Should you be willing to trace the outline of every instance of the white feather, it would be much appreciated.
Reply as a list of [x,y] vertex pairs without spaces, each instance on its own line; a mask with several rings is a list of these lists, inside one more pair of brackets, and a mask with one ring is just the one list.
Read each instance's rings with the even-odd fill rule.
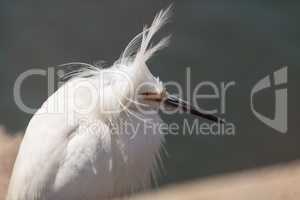
[[[47,200],[84,199],[88,200],[105,199],[129,194],[138,190],[149,187],[152,180],[157,178],[164,136],[160,133],[158,127],[151,129],[145,129],[145,127],[153,124],[160,124],[161,120],[158,113],[146,114],[129,107],[123,109],[123,103],[132,98],[127,87],[129,83],[127,79],[118,77],[117,72],[125,73],[136,88],[141,82],[149,81],[155,85],[154,90],[162,90],[162,83],[154,77],[148,69],[146,62],[156,52],[167,45],[168,37],[163,39],[153,46],[150,45],[151,40],[157,31],[167,22],[170,11],[170,7],[165,11],[161,11],[155,18],[151,26],[135,37],[125,49],[120,58],[112,67],[103,69],[84,63],[67,63],[60,67],[79,65],[84,69],[76,70],[64,76],[71,79],[57,90],[43,105],[30,121],[16,161],[8,193],[7,200]],[[90,97],[90,90],[85,89],[79,90],[77,86],[88,84],[99,93],[96,97]],[[141,128],[135,133],[125,134],[124,129],[125,123],[131,123],[132,127]],[[75,106],[75,102],[83,106],[88,106],[96,99],[93,109],[83,112]],[[55,113],[49,111],[56,106],[64,108]],[[107,108],[118,112],[112,113],[106,113]],[[121,127],[117,132],[113,126]]]

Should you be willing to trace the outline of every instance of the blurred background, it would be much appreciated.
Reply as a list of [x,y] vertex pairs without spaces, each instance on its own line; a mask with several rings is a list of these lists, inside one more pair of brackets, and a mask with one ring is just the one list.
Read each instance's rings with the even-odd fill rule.
[[[159,0],[122,0],[118,1],[98,0],[63,0],[42,1],[32,0],[23,1],[7,0],[0,0],[0,123],[12,132],[25,130],[31,115],[22,112],[16,105],[13,99],[13,88],[16,78],[27,69],[36,68],[46,69],[59,64],[75,61],[93,63],[99,60],[105,60],[110,63],[117,59],[129,41],[142,30],[144,24],[150,24],[157,11],[173,3],[175,8],[171,24],[167,25],[161,34],[173,33],[171,45],[149,62],[150,70],[164,81],[179,81],[184,87],[186,83],[185,76],[186,67],[190,67],[192,72],[191,87],[202,81],[211,81],[215,83],[235,81],[236,85],[230,89],[226,98],[226,113],[221,116],[236,125],[235,136],[199,136],[168,135],[166,147],[170,155],[165,158],[165,172],[160,181],[160,185],[181,182],[224,173],[270,165],[300,158],[300,135],[296,125],[298,121],[299,108],[298,104],[300,95],[297,88],[300,83],[299,77],[300,29],[299,23],[300,15],[300,1],[242,0],[238,1],[196,0],[175,1]],[[288,134],[282,134],[259,121],[252,113],[250,107],[250,91],[257,81],[283,66],[288,66],[289,73],[288,82]],[[26,105],[37,108],[46,100],[48,95],[46,78],[41,76],[33,76],[22,84],[22,97]],[[255,104],[257,110],[272,118],[274,114],[274,90],[269,90],[256,97]],[[191,119],[188,115],[162,115],[167,123],[176,122],[180,123],[186,118]],[[211,100],[207,102],[201,102],[205,108],[217,107],[220,102]]]

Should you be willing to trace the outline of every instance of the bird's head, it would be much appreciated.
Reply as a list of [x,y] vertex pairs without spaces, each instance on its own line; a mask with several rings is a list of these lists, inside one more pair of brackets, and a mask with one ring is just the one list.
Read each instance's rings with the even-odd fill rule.
[[[124,83],[120,83],[118,91],[123,90],[125,95],[124,102],[134,103],[135,105],[149,106],[153,108],[177,108],[181,110],[207,119],[216,122],[223,122],[218,118],[209,114],[203,113],[195,108],[188,102],[184,101],[177,97],[169,94],[163,84],[158,77],[155,77],[150,71],[146,63],[156,52],[167,46],[170,38],[170,36],[165,37],[155,44],[151,44],[151,40],[159,29],[168,22],[171,8],[170,7],[164,11],[159,12],[152,23],[150,27],[146,26],[142,32],[135,36],[125,49],[120,58],[116,61],[115,65],[118,70],[125,73],[127,77]],[[130,89],[126,88],[131,88],[134,92],[129,93]]]
[[[156,44],[151,43],[153,37],[161,27],[168,22],[171,8],[170,6],[168,9],[159,12],[149,27],[145,26],[142,32],[135,36],[129,43],[118,60],[114,63],[112,67],[104,69],[100,69],[88,64],[84,64],[87,69],[74,74],[80,77],[95,77],[88,80],[96,80],[96,84],[100,86],[98,90],[101,94],[97,95],[99,104],[95,105],[99,108],[96,113],[101,113],[102,116],[107,116],[111,119],[112,113],[118,114],[125,110],[135,109],[141,109],[140,111],[145,112],[148,108],[157,110],[159,109],[174,108],[217,122],[223,122],[216,117],[202,112],[188,103],[179,98],[169,94],[160,79],[152,74],[147,66],[147,62],[155,53],[168,45],[170,37],[168,36],[160,40]],[[80,100],[85,99],[86,94],[82,94]],[[108,110],[109,111],[108,115],[103,114]],[[86,104],[90,104],[90,101],[86,101]],[[73,77],[74,73],[71,74]]]

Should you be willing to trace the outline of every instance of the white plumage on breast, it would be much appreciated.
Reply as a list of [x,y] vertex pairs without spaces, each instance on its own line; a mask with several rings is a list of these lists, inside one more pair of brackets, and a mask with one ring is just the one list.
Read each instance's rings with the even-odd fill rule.
[[[32,118],[28,126],[16,160],[8,191],[7,200],[75,200],[80,199],[91,200],[102,199],[129,194],[134,191],[148,187],[156,178],[160,160],[160,151],[165,137],[160,133],[159,126],[161,120],[157,112],[140,112],[134,106],[124,107],[127,102],[139,103],[132,99],[131,86],[135,89],[142,83],[151,83],[153,87],[146,88],[152,92],[162,93],[163,88],[161,82],[151,74],[146,64],[147,60],[157,51],[166,45],[168,39],[163,39],[153,46],[149,47],[150,41],[153,36],[166,21],[168,16],[168,10],[158,14],[150,27],[145,29],[132,40],[119,59],[110,68],[100,69],[88,64],[76,63],[85,66],[84,70],[80,70],[68,75],[71,79],[62,86],[52,95],[47,100]],[[140,49],[136,47],[140,42]],[[75,64],[71,63],[62,66]]]

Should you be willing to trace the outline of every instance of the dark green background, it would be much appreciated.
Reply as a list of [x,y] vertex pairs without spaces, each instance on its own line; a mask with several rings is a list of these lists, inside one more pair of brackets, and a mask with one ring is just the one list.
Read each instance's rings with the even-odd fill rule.
[[[209,136],[167,136],[167,145],[169,157],[165,159],[165,174],[160,183],[170,183],[248,168],[253,168],[300,158],[300,134],[296,126],[299,121],[298,114],[299,85],[300,23],[300,1],[250,1],[178,0],[173,2],[175,7],[172,22],[162,33],[171,32],[173,36],[170,47],[151,60],[149,64],[153,73],[166,81],[175,80],[185,85],[185,67],[192,67],[192,87],[200,81],[208,80],[218,83],[222,81],[236,81],[236,86],[231,89],[227,97],[227,112],[223,117],[235,124],[237,128],[236,135],[227,137]],[[77,61],[91,63],[98,60],[107,60],[110,64],[116,59],[132,37],[142,30],[143,24],[150,23],[157,11],[168,6],[172,1],[127,0],[113,1],[104,0],[40,1],[29,0],[25,1],[0,0],[0,123],[15,131],[24,129],[31,116],[21,112],[14,103],[12,88],[16,77],[26,69],[35,68],[45,68],[63,63]],[[268,127],[255,118],[250,109],[249,98],[251,89],[257,81],[284,65],[289,65],[288,101],[289,115],[289,132],[284,135]],[[47,97],[46,79],[39,77],[35,77],[25,82],[22,95],[26,104],[38,107]],[[257,97],[256,108],[272,117],[275,96],[271,90]],[[185,115],[163,116],[166,122],[179,122],[190,116]],[[202,103],[206,106],[215,106],[216,102],[211,101]]]

